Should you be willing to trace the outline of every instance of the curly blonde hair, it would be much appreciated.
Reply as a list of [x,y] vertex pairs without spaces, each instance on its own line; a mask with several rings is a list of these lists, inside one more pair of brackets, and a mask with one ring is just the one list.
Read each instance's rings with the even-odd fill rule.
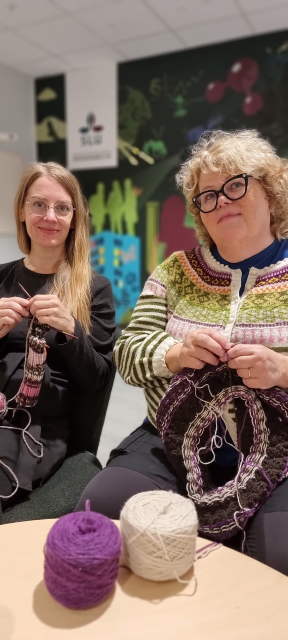
[[242,173],[246,173],[259,180],[266,193],[271,209],[271,232],[278,239],[288,238],[288,162],[286,158],[280,158],[269,141],[265,140],[257,130],[243,130],[229,131],[216,130],[203,133],[196,145],[192,146],[190,157],[182,166],[176,177],[177,184],[182,190],[187,202],[190,211],[195,221],[195,225],[198,238],[210,247],[213,242],[201,219],[200,212],[192,200],[199,191],[198,183],[201,172],[223,172],[229,176],[233,176]]
[[50,293],[56,294],[65,306],[82,325],[86,332],[90,330],[91,298],[90,289],[91,285],[92,271],[90,264],[90,256],[89,233],[90,228],[88,204],[81,191],[78,181],[66,168],[55,162],[42,163],[38,162],[31,165],[22,177],[15,199],[14,208],[17,230],[17,239],[19,247],[24,254],[29,255],[31,248],[31,240],[27,232],[25,221],[20,221],[20,214],[25,204],[28,190],[35,180],[43,176],[52,178],[62,185],[70,196],[75,209],[73,218],[74,226],[70,230],[66,240],[66,253],[65,260],[55,275],[50,289]]

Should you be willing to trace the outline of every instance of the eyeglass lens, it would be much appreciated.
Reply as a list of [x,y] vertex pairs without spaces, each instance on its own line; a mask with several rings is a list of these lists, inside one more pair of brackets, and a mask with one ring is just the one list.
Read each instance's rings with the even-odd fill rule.
[[[226,197],[231,200],[235,200],[239,199],[244,196],[246,191],[247,185],[247,180],[243,177],[237,177],[229,180],[223,187],[223,192]],[[195,203],[196,205],[202,212],[207,213],[215,209],[217,205],[218,197],[217,192],[213,191],[207,191],[202,193],[196,198]]]
[[[40,198],[32,198],[30,202],[27,203],[29,209],[32,214],[45,216],[48,210],[50,205],[44,200]],[[71,203],[62,201],[64,202],[59,202],[53,205],[54,210],[57,217],[65,217],[72,213],[73,213],[73,207]]]

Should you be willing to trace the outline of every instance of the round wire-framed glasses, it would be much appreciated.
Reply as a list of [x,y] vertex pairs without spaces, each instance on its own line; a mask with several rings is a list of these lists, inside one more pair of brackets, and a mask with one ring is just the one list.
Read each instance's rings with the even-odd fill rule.
[[67,201],[60,201],[54,204],[49,204],[46,200],[39,197],[32,197],[30,201],[25,201],[31,214],[44,217],[47,213],[50,208],[54,208],[55,216],[58,218],[63,218],[67,217],[72,214],[75,209],[71,203]]

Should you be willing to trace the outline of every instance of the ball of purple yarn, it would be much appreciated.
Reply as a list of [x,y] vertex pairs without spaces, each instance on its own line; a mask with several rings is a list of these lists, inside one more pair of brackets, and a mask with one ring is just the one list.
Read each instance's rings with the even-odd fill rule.
[[121,549],[121,537],[117,526],[107,517],[97,513],[87,510],[83,512],[76,512],[61,517],[52,527],[48,535],[44,551],[45,558],[44,567],[44,579],[47,589],[55,600],[67,607],[75,609],[82,609],[92,607],[101,603],[113,588],[118,574]]

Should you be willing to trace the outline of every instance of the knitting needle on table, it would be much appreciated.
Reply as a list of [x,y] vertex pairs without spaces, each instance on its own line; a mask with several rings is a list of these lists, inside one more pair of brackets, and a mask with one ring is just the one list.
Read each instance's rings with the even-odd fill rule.
[[[31,299],[31,297],[27,290],[18,282],[18,284],[23,291],[28,297],[28,299]],[[74,335],[64,331],[61,331],[61,333],[62,333],[76,339],[78,339],[78,337]],[[46,346],[48,346],[47,344]]]

